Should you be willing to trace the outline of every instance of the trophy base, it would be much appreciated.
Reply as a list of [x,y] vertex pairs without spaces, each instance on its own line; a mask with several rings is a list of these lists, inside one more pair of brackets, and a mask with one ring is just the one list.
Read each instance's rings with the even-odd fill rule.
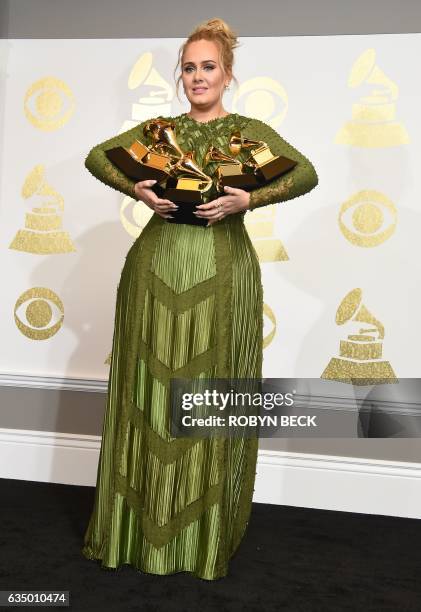
[[153,179],[160,181],[168,177],[168,173],[166,172],[140,162],[136,161],[124,147],[119,146],[105,151],[107,158],[129,178],[138,181]]
[[169,213],[175,218],[171,219],[165,219],[167,222],[175,224],[185,224],[201,226],[206,226],[209,220],[197,216],[193,214],[196,209],[196,205],[204,203],[203,201],[202,192],[194,190],[180,189],[173,187],[163,187],[157,183],[152,188],[159,198],[163,199],[167,199],[179,205],[178,210],[173,210]]
[[206,226],[208,222],[208,219],[198,217],[193,214],[196,209],[196,204],[188,202],[180,202],[178,210],[170,211],[170,214],[175,218],[171,219],[165,219],[167,222],[175,224],[185,224],[201,226]]
[[278,156],[272,160],[267,163],[260,166],[257,166],[256,170],[260,179],[264,182],[270,181],[284,174],[296,166],[298,162],[289,158],[282,156]]
[[186,189],[179,189],[171,187],[167,187],[163,192],[162,198],[170,200],[175,203],[185,204],[186,203],[194,205],[204,203],[202,192],[198,190]]
[[250,191],[260,186],[260,184],[257,178],[254,174],[248,173],[250,174],[243,174],[233,175],[227,176],[223,176],[220,181],[221,187],[222,185],[221,192],[222,194],[224,186],[228,186],[242,189],[246,191]]

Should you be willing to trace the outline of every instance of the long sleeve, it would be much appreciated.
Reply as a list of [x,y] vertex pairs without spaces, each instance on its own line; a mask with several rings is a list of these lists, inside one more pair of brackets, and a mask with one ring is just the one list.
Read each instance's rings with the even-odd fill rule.
[[132,128],[93,147],[89,153],[85,160],[85,166],[93,176],[105,184],[131,197],[138,201],[134,191],[135,181],[129,178],[120,170],[109,161],[105,154],[105,150],[118,146],[129,147],[137,137],[144,143],[146,138],[143,135],[143,127],[146,121]]
[[250,197],[249,210],[275,203],[285,201],[306,194],[318,184],[318,176],[311,162],[301,153],[280,136],[271,126],[257,119],[252,119],[242,131],[243,135],[251,139],[265,141],[274,155],[282,155],[290,158],[298,162],[296,166],[286,174],[281,176],[269,183],[250,192]]

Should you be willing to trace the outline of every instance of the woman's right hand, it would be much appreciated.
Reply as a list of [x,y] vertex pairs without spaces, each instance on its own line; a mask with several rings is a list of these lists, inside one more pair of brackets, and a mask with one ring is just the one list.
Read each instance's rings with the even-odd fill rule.
[[151,188],[156,182],[156,180],[143,180],[145,181],[140,181],[135,184],[134,189],[136,197],[144,203],[155,212],[163,218],[173,218],[169,213],[179,207],[169,200],[159,198]]

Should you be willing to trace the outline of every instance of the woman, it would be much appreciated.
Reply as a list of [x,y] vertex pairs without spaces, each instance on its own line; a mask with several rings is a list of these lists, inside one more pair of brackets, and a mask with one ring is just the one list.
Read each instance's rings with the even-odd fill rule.
[[[84,165],[100,181],[146,204],[155,212],[128,252],[117,291],[113,346],[94,507],[85,536],[84,556],[101,561],[103,568],[117,568],[126,563],[144,572],[164,575],[187,570],[199,578],[213,580],[227,575],[229,560],[237,549],[247,527],[251,509],[258,447],[258,438],[171,438],[169,422],[169,387],[171,378],[260,378],[262,374],[263,300],[259,260],[244,225],[245,211],[303,195],[317,185],[317,175],[311,163],[264,122],[224,110],[222,96],[233,77],[233,52],[238,40],[225,22],[216,18],[198,26],[180,49],[183,88],[191,106],[189,113],[163,118],[174,122],[177,141],[183,151],[194,150],[197,164],[204,168],[204,156],[210,143],[229,155],[228,138],[238,128],[245,137],[266,142],[274,155],[284,155],[299,162],[291,172],[251,192],[225,187],[225,195],[197,207],[197,216],[208,220],[207,226],[167,222],[175,206],[171,201],[159,198],[152,189],[153,181],[133,182],[109,162],[103,151],[116,146],[130,146],[137,137],[144,142],[143,123],[91,149]],[[250,154],[241,152],[238,158],[243,162]]]

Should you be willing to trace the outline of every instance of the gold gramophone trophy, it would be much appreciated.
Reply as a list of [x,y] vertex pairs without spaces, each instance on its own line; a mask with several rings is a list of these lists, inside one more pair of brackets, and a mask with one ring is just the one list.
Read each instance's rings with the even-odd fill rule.
[[[165,180],[158,180],[158,191],[163,188],[162,197],[169,199],[173,202],[199,204],[204,202],[203,195],[211,189],[213,182],[211,177],[204,173],[195,160],[193,151],[184,152],[178,145],[174,131],[175,123],[159,118],[150,121],[144,127],[144,134],[152,136],[153,144],[150,149],[154,152],[168,158],[168,175]],[[147,153],[141,161],[147,165],[151,163]]]
[[106,150],[105,153],[108,159],[116,166],[125,173],[126,176],[137,181],[152,179],[162,182],[169,177],[170,165],[170,159],[165,155],[153,150],[137,139],[128,148],[121,146]]
[[296,166],[298,162],[287,157],[273,155],[268,145],[263,141],[249,139],[241,135],[241,131],[237,131],[232,132],[229,142],[229,148],[231,153],[235,156],[239,155],[242,149],[250,150],[250,156],[244,163],[245,166],[251,167],[254,174],[257,178],[259,186],[269,182],[287,172]]
[[226,154],[216,147],[210,144],[204,158],[204,168],[208,163],[215,162],[219,162],[214,174],[217,192],[223,194],[225,185],[247,190],[251,190],[259,186],[259,183],[256,175],[249,171],[244,172],[244,164],[232,157]]

